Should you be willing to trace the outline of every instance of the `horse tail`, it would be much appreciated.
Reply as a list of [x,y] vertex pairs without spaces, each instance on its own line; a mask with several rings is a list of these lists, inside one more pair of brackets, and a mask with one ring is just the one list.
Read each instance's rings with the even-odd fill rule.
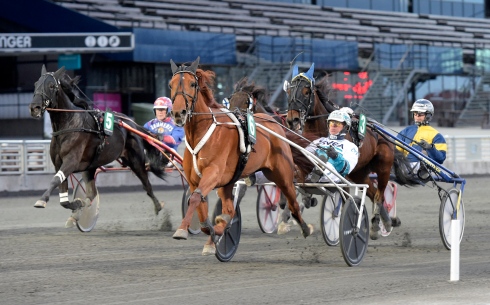
[[405,186],[414,186],[422,184],[413,174],[411,169],[411,165],[409,161],[402,152],[395,148],[395,159],[393,164],[394,174],[395,174],[394,181],[400,185]]
[[[296,167],[297,177],[297,182],[304,182],[309,173],[313,170],[314,166],[312,162],[298,149],[295,147],[291,146],[292,155],[293,157],[293,161]],[[290,131],[286,131],[286,138],[291,141],[305,149],[309,145],[311,141],[318,138],[318,135],[312,133],[310,134],[306,133],[299,135]]]
[[[146,152],[146,157],[149,163],[149,170],[154,174],[161,179],[164,179],[165,175],[165,166],[169,161],[159,150],[147,141],[142,138],[143,146]],[[135,124],[135,128],[139,131],[144,133],[150,136],[155,137],[149,131],[139,125]]]

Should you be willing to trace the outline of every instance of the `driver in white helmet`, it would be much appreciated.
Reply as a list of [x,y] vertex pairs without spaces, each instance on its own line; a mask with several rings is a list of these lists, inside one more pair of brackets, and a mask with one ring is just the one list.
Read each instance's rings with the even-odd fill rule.
[[[426,99],[417,99],[414,103],[410,111],[413,115],[414,125],[408,126],[399,133],[397,137],[398,140],[405,143],[418,151],[423,151],[429,157],[441,165],[446,160],[447,145],[444,138],[436,129],[429,125],[429,123],[434,113],[434,108],[431,102]],[[419,159],[413,154],[398,146],[397,149],[403,152],[411,162],[413,171],[415,173],[419,170],[420,164]]]
[[[344,177],[352,171],[357,164],[359,156],[358,147],[353,143],[345,139],[345,136],[351,126],[351,119],[349,115],[346,111],[341,109],[333,111],[328,117],[327,121],[329,130],[329,134],[328,137],[322,137],[312,142],[312,143],[305,149],[315,154],[323,161],[332,164],[337,173]],[[340,178],[331,173],[328,175],[330,179],[322,175],[322,172],[317,169],[312,172],[309,176],[309,180],[313,182],[328,182],[332,181],[336,182],[340,182]]]

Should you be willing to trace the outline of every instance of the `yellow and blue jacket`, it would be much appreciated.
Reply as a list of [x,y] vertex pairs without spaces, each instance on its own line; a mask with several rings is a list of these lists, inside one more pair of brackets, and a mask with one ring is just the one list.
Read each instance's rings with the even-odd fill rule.
[[[419,126],[415,125],[412,125],[407,127],[400,132],[397,137],[398,140],[405,143],[418,151],[422,151],[422,147],[417,144],[419,142],[423,139],[429,143],[434,145],[433,148],[427,150],[427,156],[435,161],[440,164],[444,162],[446,158],[447,146],[446,142],[443,136],[434,128],[429,125],[423,125]],[[398,146],[397,145],[397,149],[403,152],[410,162],[417,162],[421,160],[415,156],[415,155],[404,149]]]

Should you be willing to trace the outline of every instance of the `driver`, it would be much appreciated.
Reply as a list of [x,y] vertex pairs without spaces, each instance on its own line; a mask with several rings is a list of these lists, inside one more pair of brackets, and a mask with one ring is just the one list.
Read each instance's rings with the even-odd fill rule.
[[173,119],[170,115],[172,108],[172,101],[167,97],[160,97],[155,100],[153,108],[154,113],[156,117],[146,123],[143,127],[153,133],[158,135],[159,139],[163,142],[168,146],[176,150],[183,139],[185,135],[183,127],[176,126]]
[[[312,142],[306,149],[319,157],[323,162],[332,164],[337,173],[344,177],[352,171],[357,164],[359,156],[358,147],[353,143],[345,139],[345,136],[351,126],[351,119],[348,113],[344,110],[335,110],[329,115],[327,120],[329,131],[328,137],[322,137]],[[332,181],[336,183],[340,182],[340,178],[331,173],[328,174],[329,180],[317,167],[308,177],[311,182],[330,182]]]
[[[397,139],[400,141],[405,143],[418,151],[424,152],[429,157],[441,165],[446,160],[447,145],[444,138],[436,129],[429,125],[429,123],[434,113],[434,108],[431,102],[426,99],[417,99],[414,103],[410,111],[413,114],[414,124],[405,128],[398,134]],[[398,150],[402,151],[411,163],[413,174],[418,172],[420,165],[420,159],[415,155],[405,150],[401,147],[397,146]]]

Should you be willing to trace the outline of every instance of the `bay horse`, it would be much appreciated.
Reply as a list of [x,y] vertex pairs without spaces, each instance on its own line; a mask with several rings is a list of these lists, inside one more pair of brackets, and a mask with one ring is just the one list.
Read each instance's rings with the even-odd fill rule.
[[[134,172],[141,182],[148,195],[152,199],[156,215],[162,208],[164,203],[159,201],[155,196],[148,178],[148,173],[145,167],[145,158],[148,158],[150,171],[163,180],[165,172],[162,164],[167,164],[168,160],[156,148],[140,137],[130,132],[116,123],[116,119],[121,120],[135,129],[149,135],[148,131],[135,123],[128,117],[119,113],[114,113],[115,118],[112,136],[108,135],[103,128],[103,112],[93,108],[93,103],[79,98],[74,87],[79,78],[70,79],[63,67],[55,72],[47,72],[43,64],[40,78],[35,84],[34,96],[29,106],[31,117],[41,119],[47,110],[50,116],[53,131],[53,135],[50,145],[50,156],[55,168],[56,173],[51,180],[48,188],[34,206],[38,208],[45,208],[52,192],[55,188],[59,187],[60,204],[65,208],[75,211],[92,201],[96,195],[94,176],[97,168],[113,161],[119,159]],[[68,198],[68,177],[73,173],[82,172],[82,177],[85,183],[87,196],[84,200],[77,198],[70,202]]]
[[[310,236],[314,227],[305,223],[300,213],[293,182],[294,166],[290,145],[284,141],[256,127],[256,142],[251,150],[243,151],[240,124],[234,116],[214,99],[212,89],[215,79],[214,71],[198,69],[199,57],[189,66],[178,66],[171,60],[172,77],[169,84],[173,106],[172,116],[177,126],[184,126],[187,148],[184,153],[183,167],[191,192],[188,210],[179,227],[173,235],[173,239],[187,239],[189,227],[194,211],[197,210],[203,233],[210,235],[203,248],[203,256],[216,253],[214,238],[223,235],[227,226],[235,214],[232,196],[234,184],[240,177],[245,177],[261,169],[265,176],[276,184],[286,196],[290,210],[299,224],[304,237]],[[205,198],[215,187],[222,202],[222,214],[216,216],[214,227],[208,217],[208,205]],[[285,136],[283,128],[276,124],[270,116],[265,114],[254,114],[254,120],[280,135]],[[244,164],[241,156],[248,153],[247,160]]]
[[267,102],[267,90],[263,87],[255,84],[255,82],[249,82],[248,78],[245,77],[238,81],[232,94],[229,99],[229,109],[233,111],[233,110],[238,109],[243,112],[249,110],[253,113],[262,113],[267,114],[271,116],[280,124],[285,125],[286,123],[285,117],[280,115],[269,106]]
[[[380,218],[387,231],[391,230],[392,226],[399,226],[402,222],[397,218],[391,218],[383,205],[385,189],[390,179],[391,170],[394,165],[396,177],[395,181],[401,185],[412,186],[420,184],[406,170],[409,161],[395,149],[392,143],[369,128],[366,128],[365,138],[359,148],[359,159],[356,166],[347,177],[356,184],[369,184],[367,195],[373,203],[373,215],[370,233],[372,239],[378,239],[379,222]],[[328,83],[328,76],[324,76],[317,83],[313,77],[314,63],[306,73],[299,73],[296,64],[293,68],[292,80],[287,88],[288,102],[287,122],[290,129],[301,130],[308,134],[314,134],[319,137],[328,137],[327,117],[334,110],[341,108],[329,100],[329,94],[331,90]],[[374,171],[377,175],[377,189],[369,176]],[[345,139],[354,142],[350,132]]]

